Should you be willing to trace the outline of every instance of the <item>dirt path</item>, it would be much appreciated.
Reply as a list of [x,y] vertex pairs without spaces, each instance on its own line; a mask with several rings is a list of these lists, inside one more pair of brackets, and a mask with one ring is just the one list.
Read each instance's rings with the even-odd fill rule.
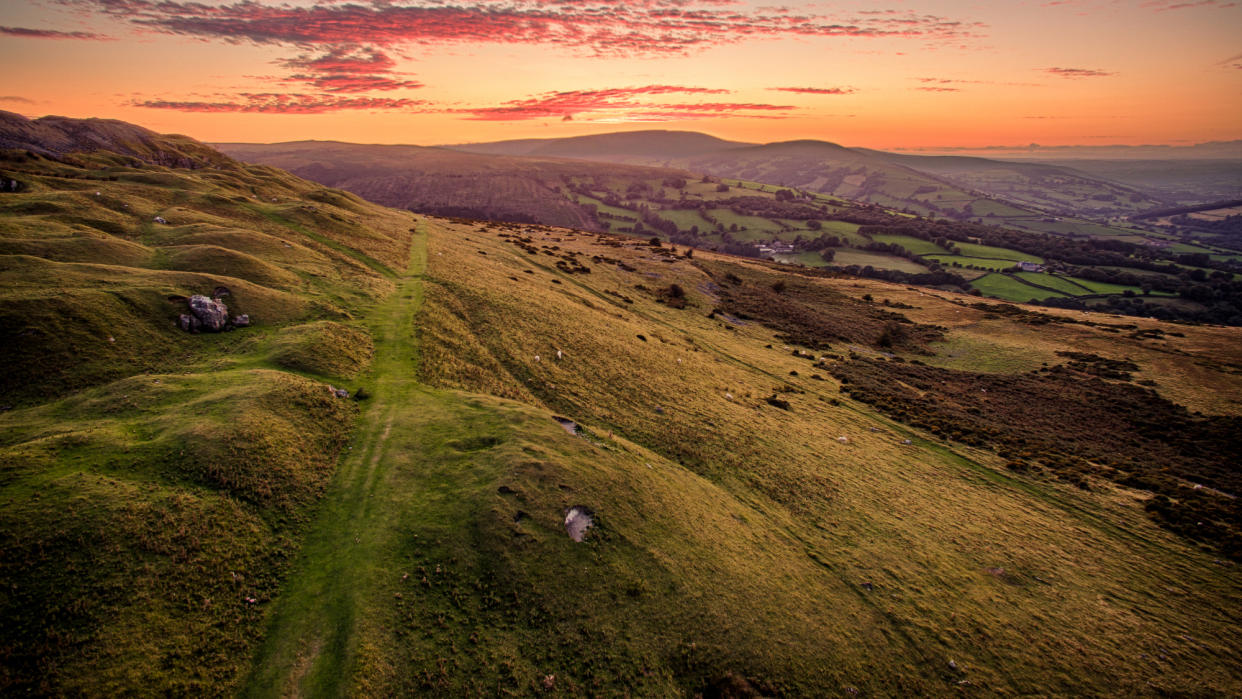
[[349,693],[349,682],[358,663],[358,632],[367,622],[368,592],[374,589],[394,514],[385,497],[375,497],[385,483],[384,472],[391,451],[402,447],[390,438],[397,415],[419,399],[414,321],[423,301],[422,277],[426,264],[426,223],[421,223],[412,243],[409,266],[397,279],[398,289],[369,315],[369,323],[376,348],[371,370],[372,396],[366,403],[350,451],[346,454],[309,530],[297,560],[275,604],[269,625],[242,693],[247,696],[341,696]]

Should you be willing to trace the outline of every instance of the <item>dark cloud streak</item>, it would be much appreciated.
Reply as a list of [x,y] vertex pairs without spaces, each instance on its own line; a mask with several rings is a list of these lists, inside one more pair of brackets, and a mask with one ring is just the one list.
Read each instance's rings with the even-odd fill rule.
[[86,40],[111,41],[112,37],[90,32],[75,31],[71,32],[45,29],[36,29],[17,27],[0,26],[0,34],[17,37],[59,40]]
[[219,113],[317,114],[349,110],[379,110],[426,111],[421,108],[428,103],[422,100],[364,97],[343,97],[332,95],[268,93],[244,93],[236,97],[221,101],[195,101],[139,100],[132,102],[132,106],[188,112]]

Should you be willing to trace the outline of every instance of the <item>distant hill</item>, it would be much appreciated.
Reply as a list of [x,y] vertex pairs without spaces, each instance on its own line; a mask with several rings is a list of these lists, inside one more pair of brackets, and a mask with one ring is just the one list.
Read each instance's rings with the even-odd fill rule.
[[550,139],[528,139],[475,144],[464,144],[445,147],[460,151],[491,154],[575,158],[616,162],[640,162],[644,164],[659,164],[677,159],[732,149],[753,144],[728,141],[697,132],[660,130],[646,130]]
[[533,222],[592,230],[600,229],[595,219],[560,191],[569,179],[600,176],[639,180],[686,175],[682,172],[640,167],[605,167],[586,161],[527,157],[522,158],[455,151],[450,149],[397,145],[366,145],[335,142],[308,141],[276,144],[217,144],[221,151],[243,160],[275,166],[327,185],[344,189],[383,205],[433,214],[519,222]]
[[556,139],[538,139],[446,147],[464,151],[512,155],[535,155],[671,167],[718,176],[799,188],[931,216],[981,219],[987,215],[1006,220],[1006,225],[1043,231],[1048,227],[1034,224],[1043,215],[1110,217],[1145,210],[1167,203],[1166,199],[1083,172],[974,158],[945,159],[846,147],[826,141],[804,140],[759,144],[732,142],[696,132],[662,131],[638,131]]
[[1027,161],[1015,162],[968,156],[922,156],[869,151],[881,158],[944,179],[964,188],[985,193],[991,197],[1059,215],[1115,216],[1143,211],[1167,203],[1169,199],[1131,185],[1120,184],[1076,168],[1069,164],[1055,164]]

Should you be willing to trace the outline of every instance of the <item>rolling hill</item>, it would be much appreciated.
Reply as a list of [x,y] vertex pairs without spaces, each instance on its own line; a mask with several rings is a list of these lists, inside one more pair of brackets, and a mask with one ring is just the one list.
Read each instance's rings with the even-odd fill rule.
[[[7,694],[384,695],[659,695],[1238,694],[1242,654],[1242,519],[1237,503],[1242,376],[1239,330],[991,303],[961,294],[804,270],[599,231],[411,215],[270,168],[219,158],[204,167],[169,167],[98,149],[31,155],[35,141],[0,152],[0,178],[20,185],[0,196],[0,327],[12,352],[0,436],[0,690]],[[223,333],[188,333],[176,326],[194,294],[214,296],[251,320]],[[145,133],[153,147],[185,152],[189,142]]]
[[[671,167],[717,176],[799,188],[926,215],[1003,219],[1006,225],[1043,230],[1047,227],[1032,227],[1035,221],[1047,215],[1101,217],[1117,216],[1157,207],[1168,200],[1067,167],[963,157],[904,155],[859,148],[848,148],[825,141],[805,140],[764,144],[734,143],[696,132],[639,131],[556,139],[532,140],[447,146],[461,151],[513,155],[532,155]],[[1074,232],[1069,225],[1055,232]]]
[[627,181],[684,177],[685,173],[651,168],[612,166],[606,168],[580,161],[470,154],[443,149],[412,146],[367,145],[312,141],[268,145],[246,144],[219,144],[222,152],[243,160],[278,167],[328,186],[339,187],[383,205],[434,214],[596,229],[599,225],[590,214],[563,195],[562,187],[572,179],[602,176]]

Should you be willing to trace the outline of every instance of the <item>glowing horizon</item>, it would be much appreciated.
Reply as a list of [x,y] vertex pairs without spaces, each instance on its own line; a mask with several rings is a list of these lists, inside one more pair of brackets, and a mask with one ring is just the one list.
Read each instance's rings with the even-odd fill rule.
[[1242,139],[1237,113],[1242,113],[1242,6],[1232,0],[1056,0],[995,5],[964,0],[894,0],[886,6],[812,2],[774,8],[746,0],[470,0],[458,6],[440,2],[304,0],[287,4],[134,0],[47,0],[0,7],[0,43],[10,58],[0,108],[24,114],[114,118],[211,142],[266,142],[310,139],[423,145],[569,136],[648,128],[700,131],[733,140],[763,142],[810,138],[857,146],[900,149],[1042,145],[1176,145]]

